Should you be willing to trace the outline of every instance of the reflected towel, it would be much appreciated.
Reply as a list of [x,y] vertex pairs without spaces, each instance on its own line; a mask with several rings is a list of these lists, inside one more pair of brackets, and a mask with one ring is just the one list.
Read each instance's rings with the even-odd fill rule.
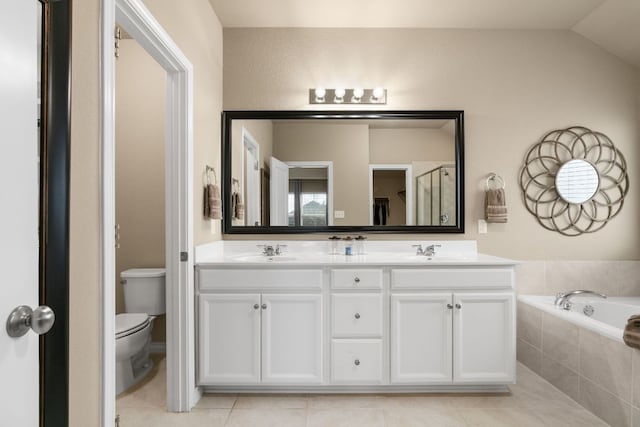
[[219,186],[214,184],[208,184],[206,188],[206,217],[210,219],[217,220],[222,219],[222,207],[221,194]]
[[504,189],[499,188],[497,189],[488,189],[485,193],[485,218],[488,223],[507,223],[507,210]]
[[629,346],[640,350],[640,315],[634,315],[629,318],[623,334],[623,339],[625,343]]
[[243,220],[244,218],[244,206],[243,202],[242,197],[239,193],[235,193],[234,208],[234,217],[239,220]]

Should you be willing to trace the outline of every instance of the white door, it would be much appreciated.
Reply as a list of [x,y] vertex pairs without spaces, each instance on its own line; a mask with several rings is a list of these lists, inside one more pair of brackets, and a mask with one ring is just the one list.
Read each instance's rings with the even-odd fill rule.
[[390,333],[391,341],[391,382],[395,384],[443,384],[450,383],[452,378],[452,296],[449,292],[433,294],[399,294],[391,296],[391,329]]
[[322,296],[305,294],[295,295],[262,294],[262,383],[310,384],[322,382],[323,329],[322,324]]
[[515,364],[514,295],[510,293],[456,293],[454,299],[454,383],[499,383],[512,382],[515,378]]
[[229,384],[257,384],[260,380],[260,323],[261,311],[259,294],[201,294],[199,298],[200,327],[199,336],[199,384],[204,385]]
[[271,157],[270,168],[270,225],[277,226],[288,226],[288,204],[289,182],[289,166],[275,157]]
[[2,276],[0,287],[0,392],[0,425],[36,427],[39,421],[39,369],[38,360],[39,340],[37,335],[30,331],[18,338],[10,337],[5,328],[5,322],[14,308],[23,304],[33,308],[38,305],[38,135],[37,127],[38,111],[37,93],[38,83],[38,34],[40,3],[35,0],[4,0],[0,12],[0,196],[3,208],[0,212],[0,269]]

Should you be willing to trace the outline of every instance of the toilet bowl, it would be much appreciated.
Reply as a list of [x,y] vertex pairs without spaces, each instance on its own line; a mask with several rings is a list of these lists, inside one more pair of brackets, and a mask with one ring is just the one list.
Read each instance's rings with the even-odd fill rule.
[[121,280],[124,290],[125,313],[116,314],[116,394],[120,394],[143,379],[153,367],[153,363],[149,356],[150,352],[151,334],[155,317],[166,312],[165,301],[165,269],[132,269],[121,272]]

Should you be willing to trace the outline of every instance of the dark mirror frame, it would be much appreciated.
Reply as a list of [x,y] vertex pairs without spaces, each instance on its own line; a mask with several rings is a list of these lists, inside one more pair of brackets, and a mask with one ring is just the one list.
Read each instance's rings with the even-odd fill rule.
[[[223,208],[223,234],[289,234],[322,233],[424,233],[442,234],[464,233],[464,111],[458,110],[391,111],[313,111],[300,110],[296,111],[223,111],[222,116],[222,157],[223,161],[222,186]],[[361,120],[382,119],[398,120],[403,119],[422,120],[426,119],[455,120],[456,205],[456,225],[450,226],[324,226],[319,227],[299,226],[232,226],[231,202],[232,190],[232,137],[231,132],[233,120],[335,120],[338,119]]]

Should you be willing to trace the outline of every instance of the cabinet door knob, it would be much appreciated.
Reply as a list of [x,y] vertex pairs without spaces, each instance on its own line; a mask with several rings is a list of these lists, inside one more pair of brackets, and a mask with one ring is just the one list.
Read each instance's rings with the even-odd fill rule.
[[257,310],[258,308],[259,310],[260,306],[257,302],[256,304],[254,304],[253,308]]
[[361,317],[359,313],[355,313],[355,317],[356,319],[360,319],[360,317]]
[[354,280],[355,283],[359,283],[360,282],[360,278],[359,277],[355,277]]
[[457,303],[456,302],[455,306],[457,309],[461,309],[462,308],[461,304]]
[[447,304],[447,308],[449,309],[453,309],[453,305],[451,304]]
[[354,363],[357,367],[358,366],[360,365],[360,361],[359,359],[355,359]]
[[262,309],[267,309],[267,304],[265,303],[262,304]]

